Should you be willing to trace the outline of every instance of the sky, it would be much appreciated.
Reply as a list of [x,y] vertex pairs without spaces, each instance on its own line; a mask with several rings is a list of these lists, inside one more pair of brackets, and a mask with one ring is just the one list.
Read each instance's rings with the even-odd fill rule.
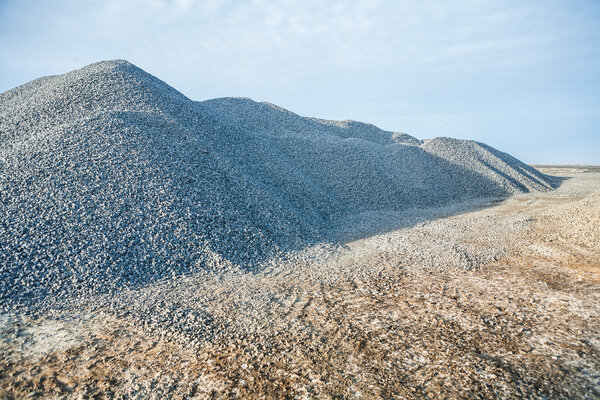
[[387,130],[405,132],[422,139],[444,136],[478,140],[511,154],[528,163],[559,164],[600,164],[600,0],[434,1],[232,0],[195,1],[189,0],[46,0],[0,0],[0,93],[41,76],[63,73],[103,59],[126,59],[196,100],[239,95],[259,101],[269,101],[304,116],[369,122]]

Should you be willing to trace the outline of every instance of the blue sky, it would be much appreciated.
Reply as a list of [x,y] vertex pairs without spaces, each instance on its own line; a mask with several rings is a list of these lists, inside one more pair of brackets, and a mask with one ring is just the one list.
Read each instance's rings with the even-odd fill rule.
[[316,1],[218,0],[212,1],[122,0],[58,1],[0,0],[0,92],[38,77],[65,72],[99,60],[123,58],[152,73],[196,101],[225,96],[245,96],[278,104],[302,115],[333,119],[351,119],[369,122],[389,130],[402,131],[421,138],[448,136],[480,140],[530,163],[600,163],[600,0],[484,1]]

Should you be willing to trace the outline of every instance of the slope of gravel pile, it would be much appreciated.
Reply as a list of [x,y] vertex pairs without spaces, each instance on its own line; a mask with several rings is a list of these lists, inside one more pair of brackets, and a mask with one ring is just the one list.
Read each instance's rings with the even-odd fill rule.
[[248,133],[256,133],[280,135],[284,133],[290,134],[299,133],[303,136],[321,137],[325,135],[330,135],[341,138],[356,138],[384,145],[398,143],[421,145],[422,141],[404,133],[384,131],[371,124],[348,120],[344,121],[336,121],[313,118],[303,117],[273,104],[266,102],[259,103],[247,98],[233,98],[229,97],[204,101],[199,104],[203,114],[210,115],[226,124],[243,130]]
[[479,182],[471,182],[469,189],[476,196],[483,191],[489,190],[489,181],[493,182],[500,190],[509,193],[527,192],[531,190],[545,190],[554,182],[553,177],[545,175],[530,166],[523,163],[506,153],[497,150],[485,144],[472,141],[467,141],[450,138],[435,138],[424,143],[421,147],[428,152],[446,160],[456,165],[464,167],[470,170],[474,170],[485,177],[487,181]]
[[364,212],[437,206],[473,198],[506,196],[514,193],[552,188],[552,181],[512,157],[475,142],[439,138],[424,143],[407,135],[383,131],[374,126],[350,121],[338,122],[304,118],[271,104],[228,98],[194,103],[173,88],[124,60],[96,63],[68,74],[38,79],[0,95],[0,307],[5,310],[44,306],[44,299],[62,299],[78,294],[109,292],[142,285],[167,277],[205,269],[256,269],[269,257],[327,240],[336,221]]

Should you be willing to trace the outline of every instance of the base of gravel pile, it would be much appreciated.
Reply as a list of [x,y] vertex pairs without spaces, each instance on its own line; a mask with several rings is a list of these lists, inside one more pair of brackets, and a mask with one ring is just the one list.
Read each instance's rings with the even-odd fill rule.
[[600,397],[600,253],[597,246],[586,239],[600,230],[594,219],[600,211],[600,173],[581,173],[570,176],[556,192],[523,194],[493,205],[447,210],[447,216],[415,221],[397,230],[348,242],[344,247],[319,247],[306,250],[253,274],[232,271],[220,274],[206,273],[171,278],[112,296],[89,297],[88,302],[36,320],[22,315],[0,316],[0,398],[21,398],[29,395],[46,398],[295,398],[365,398],[467,398],[594,399]]

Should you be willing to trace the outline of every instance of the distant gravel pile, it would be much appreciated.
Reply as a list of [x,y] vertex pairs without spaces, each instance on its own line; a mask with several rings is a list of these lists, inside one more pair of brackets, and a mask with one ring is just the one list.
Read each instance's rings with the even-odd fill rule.
[[39,308],[45,299],[62,299],[78,294],[117,291],[124,287],[136,287],[167,277],[205,269],[255,269],[269,257],[328,240],[334,223],[357,213],[437,206],[473,198],[502,197],[521,192],[550,189],[553,185],[549,178],[513,158],[480,143],[442,138],[422,142],[406,134],[383,131],[371,125],[349,121],[339,122],[305,118],[270,104],[235,97],[196,102],[126,61],[100,62],[63,75],[41,78],[0,95],[0,307],[4,310]]

